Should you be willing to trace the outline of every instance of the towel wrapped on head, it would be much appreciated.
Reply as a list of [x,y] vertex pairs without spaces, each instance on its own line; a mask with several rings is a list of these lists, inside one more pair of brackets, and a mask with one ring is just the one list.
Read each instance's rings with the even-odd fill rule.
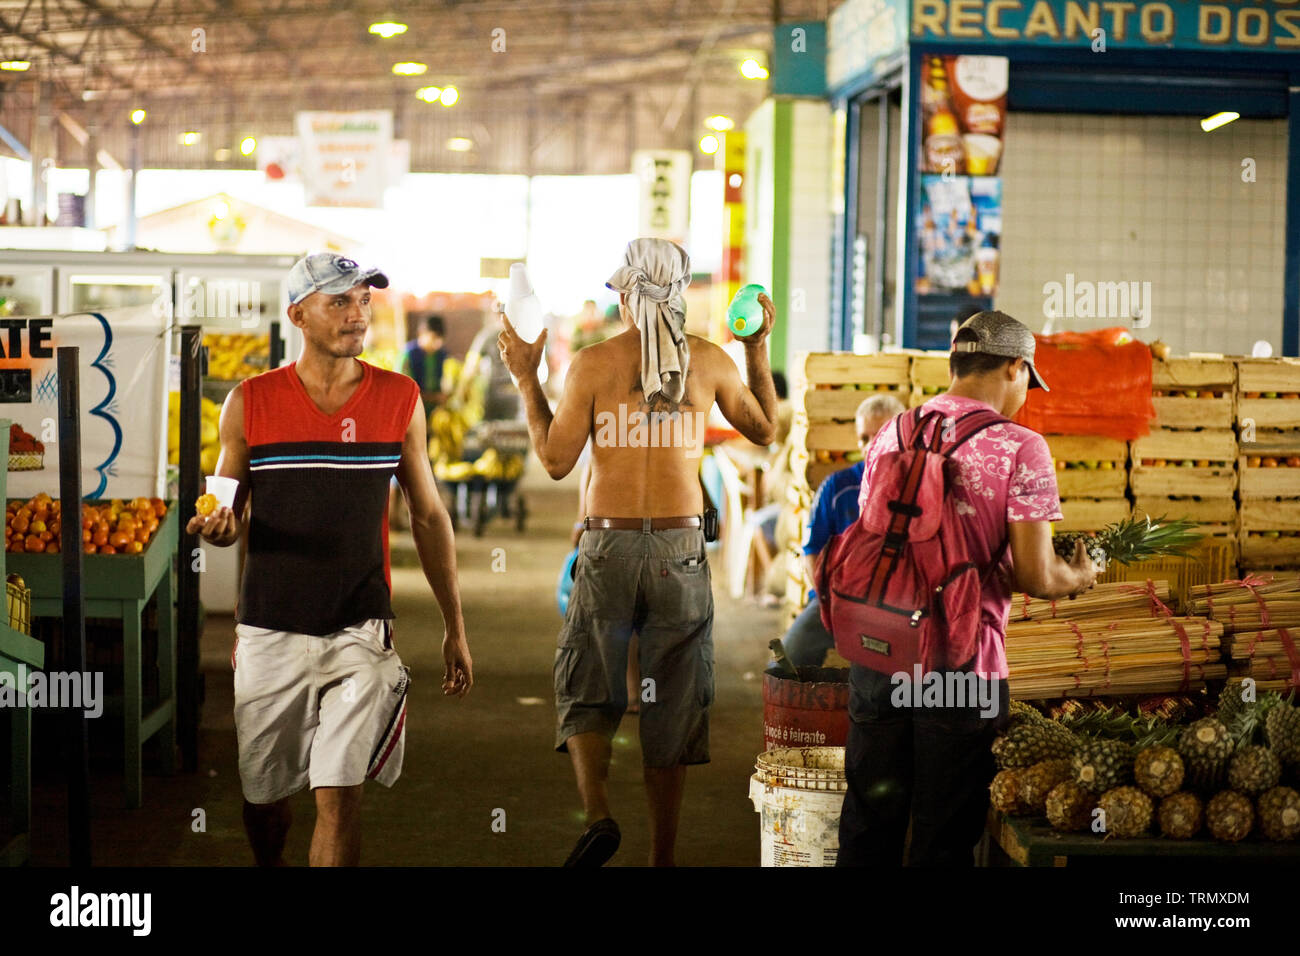
[[645,400],[651,404],[658,394],[675,403],[683,400],[690,356],[685,329],[685,302],[682,293],[690,281],[690,259],[682,247],[666,240],[639,237],[628,244],[623,263],[606,282],[607,287],[626,295],[626,304],[640,333],[641,343],[641,382]]

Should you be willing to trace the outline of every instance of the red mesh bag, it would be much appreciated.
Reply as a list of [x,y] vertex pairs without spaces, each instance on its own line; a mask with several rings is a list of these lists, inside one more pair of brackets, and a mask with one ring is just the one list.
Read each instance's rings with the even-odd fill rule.
[[1130,333],[1121,327],[1084,332],[1062,332],[1047,336],[1036,335],[1035,365],[1051,390],[1030,389],[1026,402],[1014,420],[1042,434],[1099,435],[1130,442],[1149,433],[1155,414],[1152,398],[1152,359],[1146,344],[1132,339]]

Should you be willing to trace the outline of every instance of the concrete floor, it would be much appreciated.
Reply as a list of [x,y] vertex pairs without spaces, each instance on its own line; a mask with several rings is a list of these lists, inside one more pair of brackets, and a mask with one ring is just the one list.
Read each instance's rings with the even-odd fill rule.
[[[462,598],[477,682],[465,701],[446,700],[441,693],[440,621],[432,594],[416,563],[409,534],[393,538],[396,646],[413,675],[403,776],[392,790],[368,783],[365,795],[363,861],[369,865],[425,866],[456,865],[553,866],[564,861],[583,824],[568,757],[553,752],[552,661],[559,624],[555,588],[577,499],[571,487],[534,484],[525,488],[531,512],[525,535],[497,520],[480,540],[463,533],[457,543]],[[118,776],[109,769],[94,772],[93,845],[96,865],[228,866],[252,863],[241,821],[229,658],[232,618],[211,616],[207,622],[201,653],[208,688],[200,736],[200,770],[196,775],[146,776],[142,809],[124,810]],[[720,563],[714,555],[717,694],[711,721],[712,764],[689,769],[678,856],[680,865],[758,865],[760,824],[746,793],[755,755],[762,749],[761,671],[768,657],[767,641],[778,633],[778,612],[728,598],[719,591]],[[610,786],[612,807],[623,831],[623,845],[610,865],[643,865],[649,855],[636,716],[627,716],[616,740]],[[66,863],[65,806],[61,781],[46,770],[34,791],[33,864],[60,865]],[[286,855],[291,864],[305,863],[314,811],[309,792],[294,798],[295,821]],[[505,832],[493,832],[496,810],[505,810]],[[196,809],[206,818],[206,832],[195,832]]]

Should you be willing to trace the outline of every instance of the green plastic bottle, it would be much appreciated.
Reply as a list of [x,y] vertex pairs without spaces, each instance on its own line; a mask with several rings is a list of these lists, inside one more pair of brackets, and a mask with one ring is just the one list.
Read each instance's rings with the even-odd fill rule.
[[727,314],[728,325],[734,336],[744,338],[757,332],[762,328],[764,319],[762,307],[758,300],[759,294],[766,294],[765,288],[761,284],[750,283],[739,289],[728,307]]

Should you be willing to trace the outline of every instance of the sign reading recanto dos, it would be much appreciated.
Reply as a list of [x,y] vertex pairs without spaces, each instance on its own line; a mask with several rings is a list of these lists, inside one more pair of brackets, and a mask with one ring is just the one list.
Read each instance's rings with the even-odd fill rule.
[[1109,47],[1223,51],[1285,52],[1300,50],[1300,0],[1250,0],[1246,2],[1200,2],[1196,0],[1127,0],[1123,2],[1084,0],[911,0],[910,33],[912,40],[968,41],[985,43],[1072,46],[1101,52]]

